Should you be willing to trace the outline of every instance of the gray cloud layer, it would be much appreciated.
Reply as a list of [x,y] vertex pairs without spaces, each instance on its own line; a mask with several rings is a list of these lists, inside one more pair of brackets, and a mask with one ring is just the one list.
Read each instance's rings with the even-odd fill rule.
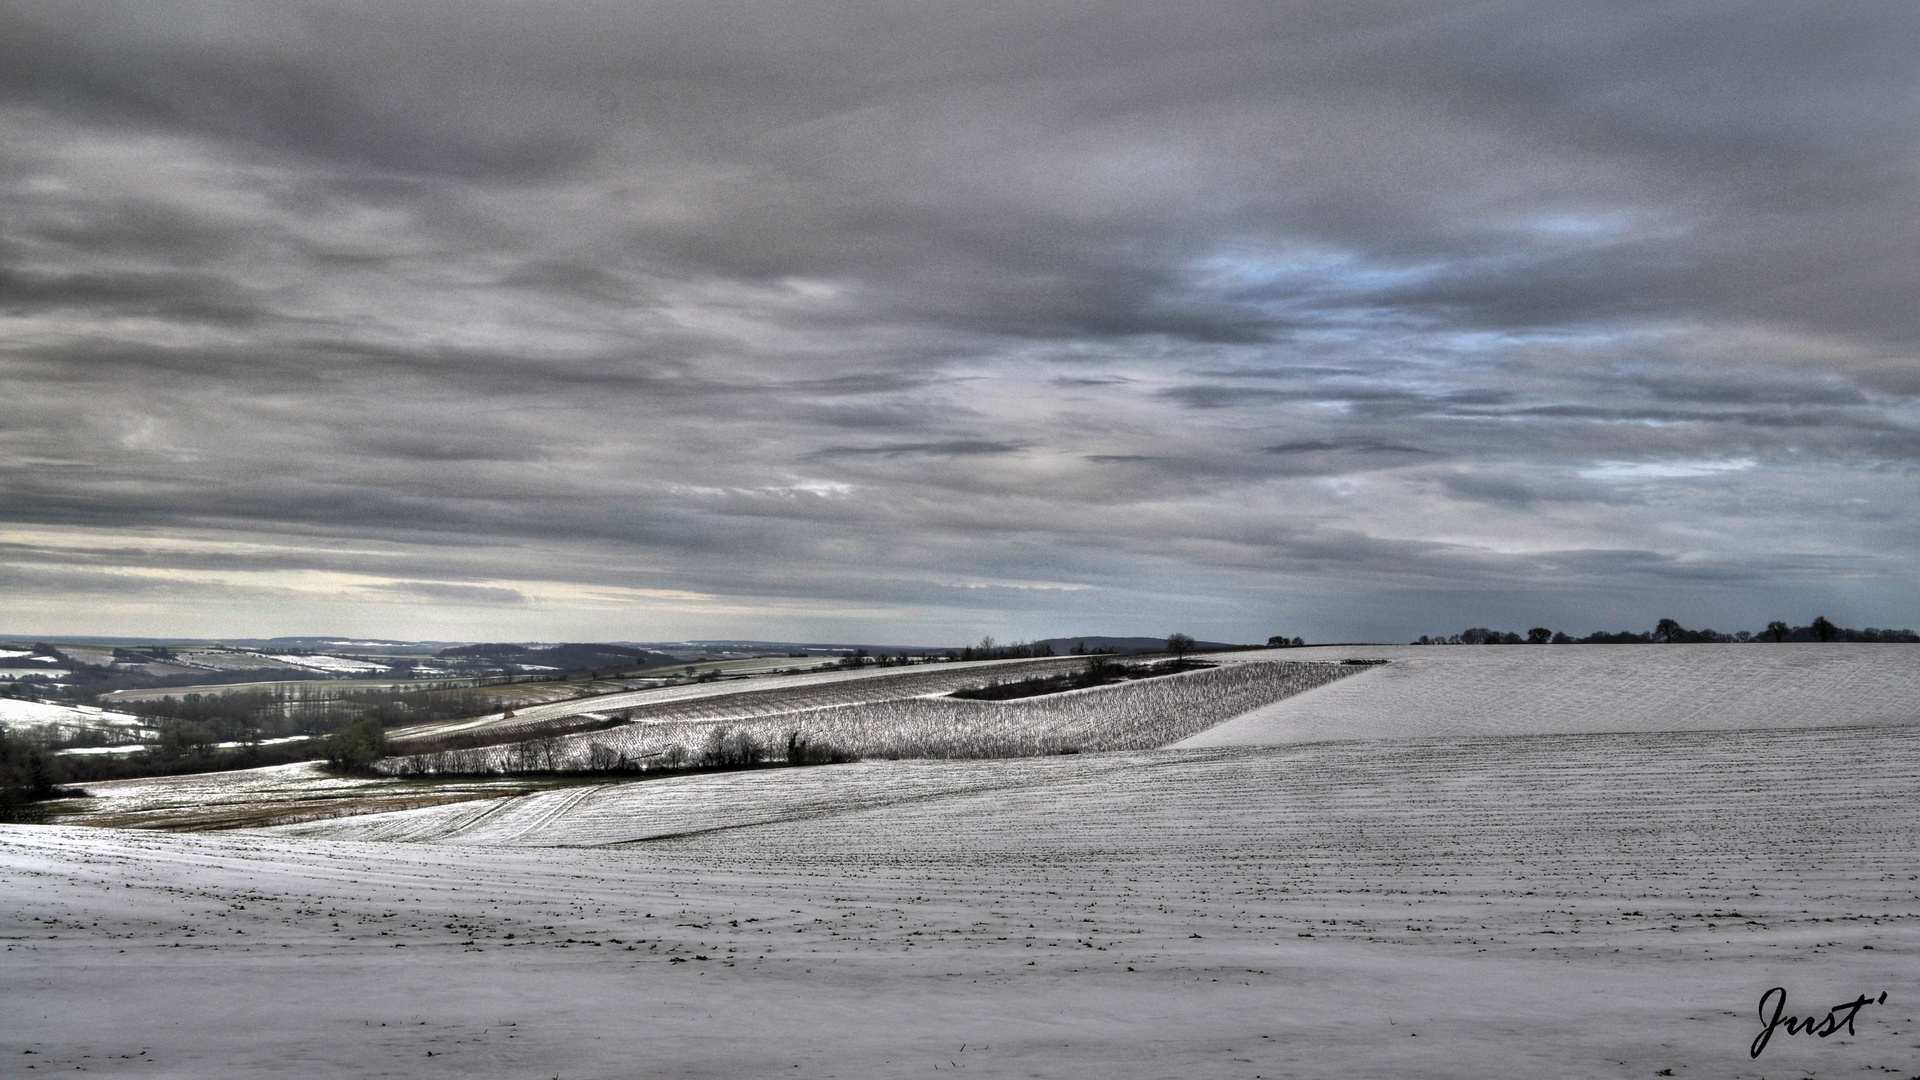
[[1823,612],[1853,625],[1920,623],[1914,460],[1920,451],[1920,140],[1913,5],[1192,4],[1188,5],[746,4],[34,4],[0,10],[1,577],[14,630],[391,633],[443,637],[960,636],[1187,629],[1205,636],[1398,636],[1470,623],[1637,625],[1661,614],[1726,626]]

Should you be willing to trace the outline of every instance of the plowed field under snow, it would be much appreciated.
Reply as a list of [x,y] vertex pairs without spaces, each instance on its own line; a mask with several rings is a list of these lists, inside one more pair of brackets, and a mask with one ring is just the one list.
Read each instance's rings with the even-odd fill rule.
[[1774,645],[1470,646],[1446,647],[1375,647],[1287,650],[1287,659],[1380,658],[1392,661],[1353,677],[1253,711],[1187,739],[1179,746],[1270,745],[1344,739],[1384,739],[1456,736],[1705,730],[1920,723],[1920,645],[1794,644]]
[[[1630,730],[1634,712],[1588,713],[1594,732],[1462,734],[1408,716],[1449,717],[1439,683],[1405,697],[1428,712],[1345,713],[1344,739],[977,761],[901,761],[651,780],[243,832],[179,835],[52,827],[0,827],[0,1058],[15,1075],[76,1071],[158,1077],[369,1075],[891,1077],[939,1070],[1022,1077],[1577,1077],[1913,1075],[1920,1001],[1920,729],[1896,708],[1854,724],[1874,695],[1827,666],[1824,686],[1853,687],[1793,728],[1767,720],[1766,701],[1726,690],[1722,706],[1664,730]],[[1749,1057],[1761,994],[1779,985],[1797,1013],[1887,993],[1834,1038],[1777,1035],[1760,1060]],[[1570,724],[1573,690],[1547,710],[1494,709],[1489,725]],[[1381,685],[1392,668],[1360,674],[1283,702],[1296,707]],[[1617,690],[1627,704],[1670,677],[1644,673]],[[1441,650],[1485,664],[1521,649]],[[1753,727],[1714,728],[1708,716],[1754,715]],[[1482,710],[1503,692],[1480,670]]]

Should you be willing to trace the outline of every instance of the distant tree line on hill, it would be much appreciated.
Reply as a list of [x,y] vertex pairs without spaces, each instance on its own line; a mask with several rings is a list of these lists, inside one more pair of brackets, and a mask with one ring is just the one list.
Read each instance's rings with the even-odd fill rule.
[[[933,658],[925,654],[911,654],[905,651],[874,655],[864,648],[857,648],[851,651],[844,652],[835,660],[816,665],[812,670],[827,670],[837,668],[850,670],[870,666],[886,667],[891,666],[906,666],[918,662],[930,662]],[[957,654],[949,652],[946,658],[950,660],[959,658]],[[785,671],[798,673],[804,670],[796,667]]]
[[1051,645],[1044,643],[1030,643],[1020,642],[1002,645],[996,643],[994,637],[983,637],[979,644],[967,646],[957,651],[951,650],[947,653],[948,659],[960,661],[1042,658],[1056,655]]
[[126,702],[115,707],[147,720],[164,731],[183,728],[209,742],[324,734],[361,719],[376,718],[383,724],[417,723],[483,714],[502,708],[502,698],[479,689],[441,684],[433,686],[335,689],[321,686],[302,686],[270,690],[172,696]]
[[[1165,651],[1180,657],[1202,647],[1202,643],[1186,633],[1174,633],[1159,642],[1149,638],[1095,638],[1096,644],[1090,646],[1086,640],[1065,639],[999,644],[991,637],[984,637],[979,644],[948,651],[943,655],[946,661],[964,661],[1049,658],[1061,655],[1055,648],[1056,642],[1064,647],[1067,641],[1075,641],[1064,655],[1073,656],[1118,655],[1122,648],[1131,653]],[[1270,639],[1269,645],[1288,645],[1287,638]],[[1220,648],[1220,643],[1207,643],[1207,648]],[[1293,639],[1293,644],[1301,644],[1300,639]]]
[[1126,681],[1165,676],[1215,665],[1185,659],[1192,642],[1188,638],[1187,647],[1169,648],[1176,658],[1166,661],[1129,664],[1116,661],[1111,653],[1087,654],[1086,666],[1080,670],[1007,681],[992,679],[984,686],[964,688],[952,692],[947,696],[963,699],[999,701],[1032,697]]
[[1525,636],[1477,626],[1449,636],[1424,636],[1411,643],[1418,645],[1723,643],[1790,642],[1920,643],[1920,635],[1909,629],[1842,628],[1821,615],[1805,626],[1794,627],[1783,621],[1772,621],[1760,634],[1747,631],[1724,633],[1710,629],[1688,630],[1671,618],[1662,618],[1650,632],[1595,632],[1579,638],[1541,626],[1530,629]]
[[196,739],[191,733],[166,733],[157,744],[143,751],[113,754],[61,755],[57,757],[64,780],[70,783],[92,783],[114,780],[240,770],[310,760],[319,756],[312,741],[274,743],[244,742],[234,747],[222,748],[213,743]]

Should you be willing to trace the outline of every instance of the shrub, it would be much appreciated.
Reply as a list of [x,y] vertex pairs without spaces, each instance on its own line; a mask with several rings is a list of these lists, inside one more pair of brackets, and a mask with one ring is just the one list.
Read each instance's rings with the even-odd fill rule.
[[384,730],[377,719],[370,718],[353,722],[323,739],[328,768],[344,773],[355,774],[371,773],[375,764],[386,754],[386,739]]
[[26,737],[14,734],[5,727],[0,725],[0,822],[39,823],[45,820],[44,811],[30,804],[58,795],[59,763],[57,758]]
[[797,766],[847,763],[858,760],[858,756],[826,742],[814,742],[803,736],[796,730],[788,733],[785,759],[788,765]]

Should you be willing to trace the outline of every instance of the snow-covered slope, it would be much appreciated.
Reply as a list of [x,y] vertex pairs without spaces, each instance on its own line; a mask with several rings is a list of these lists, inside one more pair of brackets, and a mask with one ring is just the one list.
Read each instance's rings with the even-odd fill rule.
[[[1910,1075],[1920,911],[1920,727],[1397,741],[960,763],[886,763],[624,785],[589,800],[563,792],[524,800],[517,833],[478,821],[461,844],[356,842],[279,831],[192,835],[0,825],[0,1002],[0,1057],[21,1077],[59,1073],[219,1080],[265,1076],[890,1077],[967,1069],[986,1076],[1441,1078]],[[1783,983],[1812,1012],[1862,992],[1889,993],[1849,1038],[1779,1038],[1758,1064],[1747,1059],[1759,994]],[[559,839],[613,846],[558,850]]]
[[1286,658],[1375,657],[1393,661],[1353,677],[1257,709],[1175,744],[1182,747],[1283,744],[1345,739],[1772,728],[1920,723],[1920,645],[1832,644],[1709,645],[1375,647],[1287,650]]
[[139,728],[145,723],[140,718],[129,714],[87,706],[55,704],[0,697],[0,724],[23,727],[52,725],[64,728],[97,728],[118,729]]

